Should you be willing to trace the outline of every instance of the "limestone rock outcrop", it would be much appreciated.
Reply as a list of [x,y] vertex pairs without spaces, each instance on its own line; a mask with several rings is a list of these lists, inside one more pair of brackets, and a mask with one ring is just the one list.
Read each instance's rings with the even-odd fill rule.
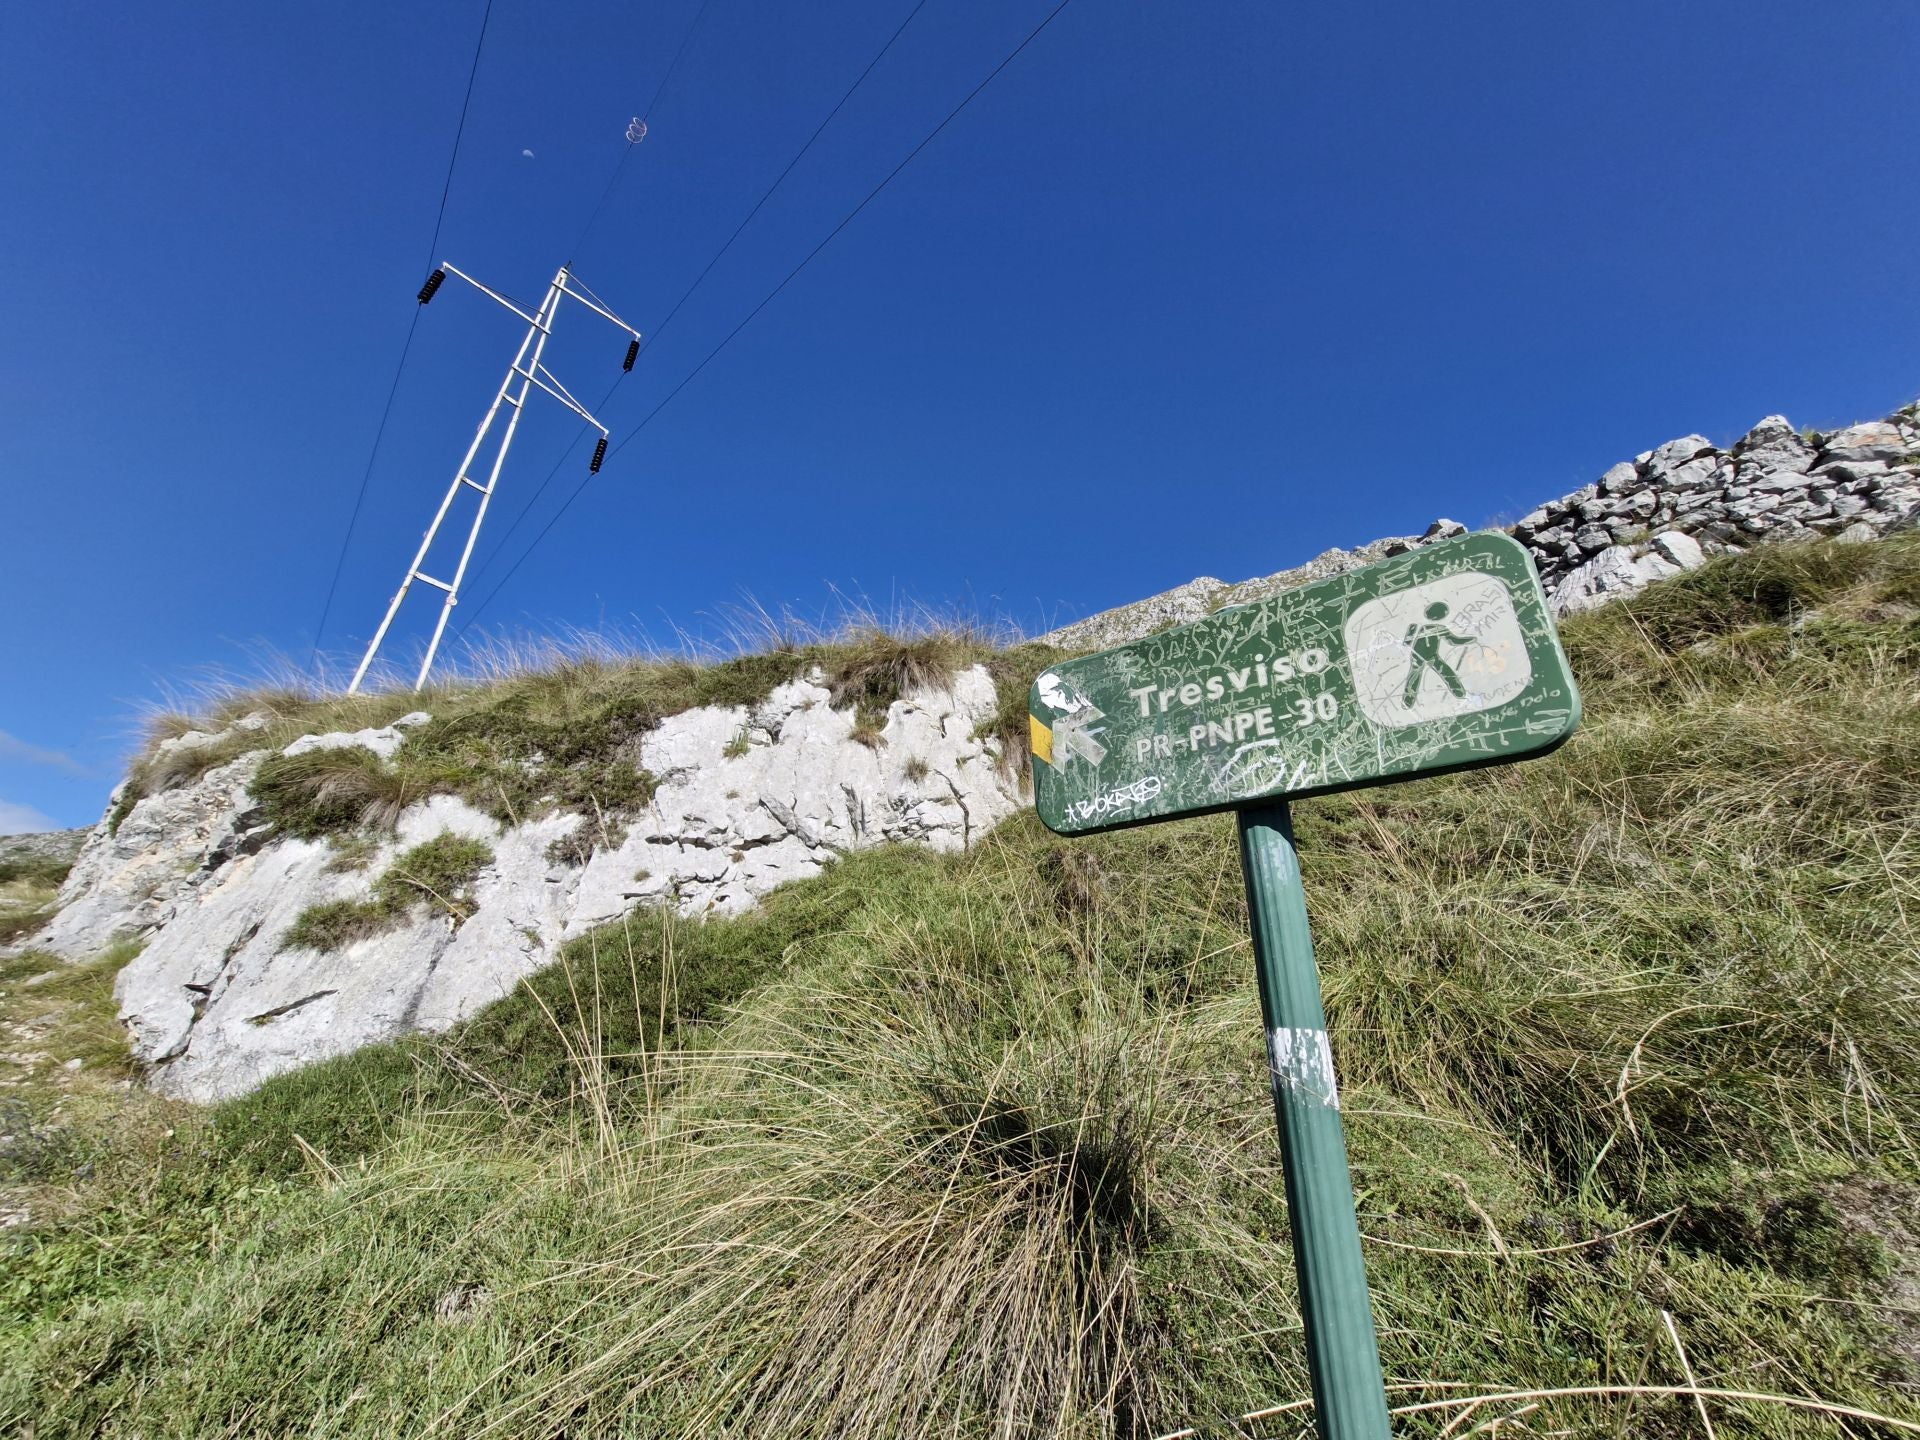
[[884,842],[920,843],[944,852],[963,849],[1021,805],[1018,781],[1000,766],[996,749],[975,738],[976,727],[994,714],[998,696],[984,668],[974,667],[957,675],[950,689],[923,693],[893,706],[877,747],[855,740],[852,715],[830,708],[828,691],[803,679],[780,686],[753,711],[700,709],[669,717],[645,740],[645,763],[662,782],[653,802],[619,847],[594,855],[580,881],[569,935],[615,918],[638,903],[669,903],[685,913],[736,913],[781,882],[815,873],[835,855]]
[[1430,542],[1464,533],[1466,527],[1452,520],[1439,519],[1420,536],[1387,537],[1349,550],[1334,547],[1300,566],[1235,585],[1204,576],[1169,591],[1082,619],[1038,637],[1045,643],[1071,649],[1102,649],[1195,620],[1231,605],[1242,604],[1396,555]]
[[[150,934],[165,926],[185,900],[264,835],[247,789],[266,752],[258,750],[213,769],[195,783],[141,799],[116,822],[107,818],[90,834],[60,891],[58,913],[34,944],[65,956],[82,959],[118,941]],[[129,780],[112,793],[109,816],[116,815]]]
[[[243,1093],[275,1073],[412,1031],[444,1029],[508,992],[521,978],[551,961],[564,941],[643,906],[669,906],[683,915],[734,914],[780,883],[816,873],[836,855],[894,840],[959,851],[1022,804],[1017,777],[1001,763],[998,742],[977,733],[996,714],[997,693],[984,667],[893,703],[879,732],[858,732],[854,713],[832,708],[830,691],[806,678],[779,686],[757,707],[704,707],[668,717],[642,739],[640,761],[659,782],[650,805],[573,859],[563,843],[586,821],[564,812],[505,826],[450,794],[412,805],[373,853],[344,854],[329,843],[275,835],[247,790],[268,751],[251,751],[181,786],[145,797],[91,834],[64,892],[64,909],[34,944],[78,960],[124,938],[146,942],[117,980],[121,1016],[157,1090],[202,1101]],[[371,898],[376,880],[402,851],[448,833],[484,840],[492,855],[474,880],[468,918],[410,913],[383,930],[326,953],[288,943],[289,931],[310,907]],[[284,753],[355,745],[390,756],[420,713],[378,730],[300,737]]]
[[[273,1074],[414,1030],[440,1030],[507,992],[518,979],[546,962],[566,923],[578,873],[546,859],[548,846],[576,822],[567,816],[542,819],[501,832],[492,819],[446,796],[404,814],[395,837],[361,869],[346,870],[326,842],[286,838],[233,861],[175,912],[119,977],[116,992],[135,1054],[150,1067],[154,1089],[205,1101],[242,1093]],[[474,885],[475,914],[457,926],[448,917],[414,918],[328,953],[287,944],[287,934],[304,909],[327,901],[367,899],[374,879],[400,850],[450,830],[485,837],[494,854]]]
[[1515,537],[1528,546],[1556,608],[1565,613],[1584,609],[1701,562],[1703,555],[1772,542],[1839,534],[1855,524],[1876,535],[1897,527],[1920,500],[1920,423],[1911,408],[1886,421],[1857,425],[1817,439],[1803,436],[1782,416],[1768,416],[1725,452],[1698,434],[1675,440],[1611,468],[1593,484],[1533,511],[1511,529]]
[[0,867],[12,863],[47,864],[72,864],[90,832],[85,828],[71,830],[32,832],[0,836]]

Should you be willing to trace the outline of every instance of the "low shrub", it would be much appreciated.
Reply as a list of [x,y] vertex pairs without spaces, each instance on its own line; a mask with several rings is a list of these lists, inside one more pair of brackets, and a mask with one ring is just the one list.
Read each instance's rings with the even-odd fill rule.
[[[403,808],[430,794],[456,794],[497,819],[513,824],[554,808],[613,821],[628,818],[650,801],[655,780],[638,763],[638,740],[665,717],[699,706],[753,707],[783,683],[813,674],[872,731],[904,690],[942,683],[963,666],[993,659],[994,648],[967,631],[941,627],[898,636],[864,620],[836,639],[783,640],[770,650],[711,663],[618,657],[599,653],[560,657],[535,668],[439,685],[417,695],[399,691],[350,696],[303,695],[291,690],[234,691],[197,718],[172,713],[155,719],[147,752],[136,760],[108,824],[115,831],[141,798],[190,781],[249,751],[268,751],[252,789],[282,832],[309,838],[390,824]],[[429,723],[412,727],[390,761],[356,745],[287,756],[279,752],[299,736],[388,726],[414,708],[432,715]],[[166,745],[196,727],[209,735],[203,743]]]
[[376,899],[395,910],[403,910],[412,903],[423,902],[433,912],[447,915],[457,925],[472,915],[474,907],[471,886],[479,871],[494,860],[492,847],[477,838],[446,833],[400,853],[374,885]]
[[430,913],[445,915],[456,928],[475,912],[471,883],[494,856],[491,847],[478,839],[446,833],[401,852],[374,883],[371,898],[334,900],[309,906],[298,915],[281,943],[286,948],[309,948],[328,953],[399,926],[416,905],[424,905]]

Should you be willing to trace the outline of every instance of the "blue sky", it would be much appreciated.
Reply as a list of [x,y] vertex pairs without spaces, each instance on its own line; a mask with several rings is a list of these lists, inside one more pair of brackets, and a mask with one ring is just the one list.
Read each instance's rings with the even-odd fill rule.
[[[1473,524],[1517,514],[1641,449],[1693,430],[1727,441],[1772,410],[1820,426],[1880,415],[1920,393],[1915,12],[1909,0],[1769,3],[1178,5],[1077,0],[602,473],[478,618],[478,627],[700,630],[744,596],[819,613],[840,593],[967,610],[1038,629],[1205,574],[1236,580],[1448,515]],[[0,132],[7,137],[0,261],[12,281],[0,403],[0,830],[94,820],[135,738],[138,710],[211,673],[250,673],[274,653],[304,664],[421,278],[482,4],[210,3],[183,6],[40,5],[13,14],[0,55]],[[713,0],[603,215],[574,258],[583,280],[649,332],[912,5],[911,0]],[[699,3],[495,3],[439,252],[511,294],[534,301],[584,222]],[[1052,0],[933,0],[606,408],[618,440],[1051,8]],[[348,662],[370,632],[518,339],[514,321],[470,291],[447,288],[422,320],[322,645]],[[552,404],[531,409],[478,556],[483,564],[578,429]],[[618,375],[621,338],[579,310],[563,316],[548,358],[575,392],[593,399]],[[477,603],[586,469],[583,446],[470,594]],[[430,617],[425,602],[402,619],[408,643]]]

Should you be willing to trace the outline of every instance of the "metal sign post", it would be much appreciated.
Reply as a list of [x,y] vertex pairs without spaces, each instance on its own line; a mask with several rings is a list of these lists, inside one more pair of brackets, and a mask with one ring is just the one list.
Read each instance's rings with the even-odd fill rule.
[[1229,809],[1236,813],[1318,1432],[1323,1440],[1388,1440],[1389,1425],[1333,1065],[1287,799],[1536,757],[1562,744],[1579,723],[1580,703],[1530,558],[1504,534],[1476,534],[1438,544],[1051,669],[1037,678],[1029,698],[1036,810],[1051,830],[1074,835]]
[[1387,1440],[1389,1429],[1382,1374],[1359,1235],[1345,1141],[1299,864],[1287,805],[1278,803],[1244,808],[1238,814],[1241,850],[1292,1239],[1319,1434],[1327,1440]]

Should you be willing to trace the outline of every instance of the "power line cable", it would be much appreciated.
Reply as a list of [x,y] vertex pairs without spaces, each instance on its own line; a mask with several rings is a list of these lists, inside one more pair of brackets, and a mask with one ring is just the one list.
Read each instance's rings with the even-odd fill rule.
[[[667,85],[678,68],[692,38],[707,12],[712,0],[703,0],[684,33],[672,59],[639,117],[643,123],[649,120]],[[570,249],[567,263],[569,267],[596,225],[624,170],[627,161],[640,142],[636,139],[628,142],[584,227]]]
[[[586,224],[571,247],[570,256],[576,255],[591,233],[623,173],[626,162],[645,134],[645,123],[652,115],[687,50],[693,35],[703,21],[712,0],[703,0],[686,28],[672,58],[641,113],[641,135],[637,138],[631,134]],[[559,458],[528,502],[515,517],[474,576],[476,582],[490,566],[589,430],[583,427]],[[592,410],[599,414],[628,372],[623,370]],[[574,275],[572,280],[591,296],[594,292]],[[570,268],[574,262],[570,257],[567,263]]]
[[1061,0],[955,107],[746,315],[609,453],[616,454],[630,442],[796,278],[895,178],[1037,38],[1072,1]]
[[[668,312],[661,324],[646,338],[650,347],[757,215],[899,39],[929,0],[918,0],[914,6],[756,202],[736,228]],[[516,516],[475,575],[476,582],[494,563],[589,431],[583,426]],[[598,415],[628,375],[623,370],[593,409]],[[643,350],[641,360],[650,352]]]
[[929,1],[919,0],[912,9],[783,169],[780,174],[760,197],[728,238],[675,303],[649,337],[649,343],[655,342],[764,206],[893,46]]
[[[1072,0],[1061,0],[860,202],[609,452],[610,456],[619,452],[645,429],[847,226],[1066,9]],[[505,574],[466,619],[457,634],[466,632],[583,492],[592,475],[581,481]]]
[[[358,521],[419,322],[421,307],[415,307],[383,408],[372,447],[334,570],[310,655],[310,666],[317,666],[319,648]],[[472,62],[429,249],[428,265],[435,263],[454,174],[491,13],[492,0],[487,0]],[[703,0],[643,113],[649,115],[675,72],[691,38],[712,2]],[[574,244],[576,249],[584,242],[615,187],[633,144],[624,149],[587,225]]]
[[[345,561],[357,524],[418,326],[422,306],[416,304],[392,378],[333,572],[319,621],[315,629],[309,668],[317,667],[321,640],[334,602]],[[491,14],[493,0],[486,0],[438,208],[428,255],[429,268],[436,262],[448,201]]]

